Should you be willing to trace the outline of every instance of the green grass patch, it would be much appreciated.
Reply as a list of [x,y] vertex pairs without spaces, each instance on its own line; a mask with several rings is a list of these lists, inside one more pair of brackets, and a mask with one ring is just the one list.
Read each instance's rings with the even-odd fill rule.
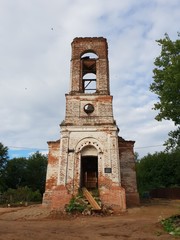
[[172,216],[168,218],[162,220],[161,222],[165,231],[166,231],[170,234],[176,236],[180,236],[180,215],[175,215],[173,216]]

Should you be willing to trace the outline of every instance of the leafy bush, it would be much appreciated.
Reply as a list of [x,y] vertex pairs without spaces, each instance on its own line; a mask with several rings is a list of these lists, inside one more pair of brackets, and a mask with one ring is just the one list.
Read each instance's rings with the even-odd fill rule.
[[39,190],[33,192],[31,189],[26,186],[27,187],[20,187],[16,189],[12,189],[10,188],[5,192],[3,193],[1,197],[3,200],[2,204],[3,203],[16,204],[26,202],[38,202],[42,200],[42,197],[39,191]]
[[69,203],[66,207],[66,211],[70,213],[77,212],[82,212],[86,209],[87,205],[87,204],[81,196],[76,196],[78,197],[72,197],[72,198]]
[[176,236],[180,236],[180,215],[175,215],[173,216],[172,216],[166,219],[163,219],[161,222],[165,230],[166,231],[172,235]]
[[168,188],[176,186],[179,187],[180,185],[180,160],[179,162],[180,156],[180,151],[178,150],[173,152],[168,153],[162,152],[151,154],[149,154],[136,163],[137,179],[138,190],[140,194],[140,196],[143,196],[145,192],[149,192],[153,189],[162,188]]

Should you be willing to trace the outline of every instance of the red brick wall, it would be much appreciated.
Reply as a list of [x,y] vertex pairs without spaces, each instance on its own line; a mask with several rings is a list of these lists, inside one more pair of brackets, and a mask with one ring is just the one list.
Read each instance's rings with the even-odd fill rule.
[[125,190],[126,194],[126,200],[127,206],[134,206],[139,205],[139,195],[137,191],[136,173],[135,166],[135,161],[133,149],[135,141],[126,141],[123,139],[119,137],[119,148],[120,162],[121,178],[121,182],[122,186]]
[[99,176],[98,180],[99,188],[100,199],[104,205],[112,207],[114,210],[119,211],[125,211],[126,209],[126,199],[125,192],[124,188],[121,187],[116,184],[115,185],[109,177],[108,178],[108,173],[107,176]]

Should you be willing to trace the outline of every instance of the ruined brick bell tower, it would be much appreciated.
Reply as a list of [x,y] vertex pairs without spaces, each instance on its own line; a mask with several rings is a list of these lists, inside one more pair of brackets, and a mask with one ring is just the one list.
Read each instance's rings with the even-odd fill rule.
[[109,82],[108,47],[106,38],[100,37],[98,38],[75,38],[72,43],[71,76],[71,86],[70,91],[66,96],[66,109],[65,118],[60,125],[61,131],[61,140],[48,142],[49,150],[48,164],[46,182],[46,189],[43,199],[43,205],[53,208],[63,209],[66,203],[67,205],[72,196],[78,193],[79,188],[85,187],[88,189],[98,188],[100,197],[103,204],[110,206],[115,209],[122,211],[126,209],[126,204],[130,205],[139,203],[139,199],[136,186],[136,178],[133,149],[134,141],[126,141],[118,136],[118,128],[113,116],[112,101],[112,96],[110,95]]

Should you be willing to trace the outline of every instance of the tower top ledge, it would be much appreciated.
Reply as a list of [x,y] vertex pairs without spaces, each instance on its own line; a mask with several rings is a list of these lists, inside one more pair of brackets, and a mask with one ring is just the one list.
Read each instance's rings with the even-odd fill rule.
[[100,41],[107,42],[107,39],[103,37],[77,37],[73,39],[73,42],[77,42],[88,41]]

